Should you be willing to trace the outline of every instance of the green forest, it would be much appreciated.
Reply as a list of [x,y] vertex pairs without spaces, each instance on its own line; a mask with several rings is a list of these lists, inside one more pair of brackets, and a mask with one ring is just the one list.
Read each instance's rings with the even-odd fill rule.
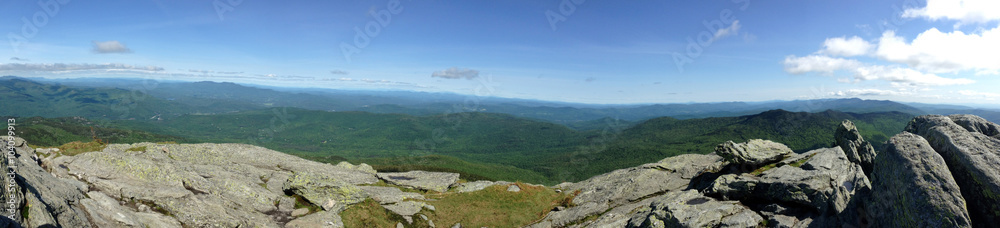
[[717,144],[730,140],[737,141],[759,138],[781,142],[798,152],[832,145],[835,129],[843,119],[854,120],[865,138],[877,145],[902,129],[913,115],[895,112],[858,114],[829,111],[814,113],[773,110],[754,115],[680,120],[669,117],[656,118],[637,123],[604,119],[589,122],[575,129],[562,125],[520,118],[505,114],[473,112],[422,116],[360,112],[333,112],[288,108],[268,109],[209,115],[184,115],[161,120],[90,120],[80,117],[46,118],[39,117],[19,118],[18,134],[28,140],[33,146],[52,147],[75,141],[85,142],[96,139],[112,143],[161,142],[195,143],[199,142],[252,144],[322,162],[334,163],[342,161],[367,163],[382,171],[426,170],[456,172],[471,180],[501,180],[551,184],[567,181],[576,181],[613,170],[656,161],[674,155],[692,153],[709,154]]

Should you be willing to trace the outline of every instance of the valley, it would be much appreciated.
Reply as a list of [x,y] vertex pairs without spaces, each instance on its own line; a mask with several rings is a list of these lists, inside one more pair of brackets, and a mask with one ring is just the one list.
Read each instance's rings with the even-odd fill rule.
[[[638,119],[640,114],[652,110],[668,110],[658,105],[634,107],[628,111],[619,108],[598,110],[630,113],[631,120],[606,116],[586,121],[571,121],[578,117],[563,117],[546,106],[524,107],[521,113],[549,113],[550,119],[530,118],[516,113],[464,112],[445,114],[384,113],[375,112],[314,110],[294,107],[264,107],[260,102],[314,108],[325,98],[310,98],[311,102],[285,103],[298,95],[241,86],[235,84],[191,83],[192,87],[211,86],[215,89],[181,90],[181,86],[162,85],[165,91],[185,92],[186,98],[179,94],[148,96],[124,106],[120,97],[137,93],[118,88],[64,86],[12,79],[21,89],[8,88],[1,92],[12,94],[3,115],[40,116],[22,120],[25,124],[19,133],[35,145],[53,147],[75,141],[85,142],[98,139],[114,143],[157,142],[201,143],[242,143],[261,146],[316,161],[335,164],[342,161],[370,164],[377,169],[394,171],[425,170],[456,172],[471,180],[497,180],[552,184],[568,181],[577,181],[616,169],[638,165],[681,154],[708,154],[713,145],[730,140],[758,138],[781,142],[798,152],[829,146],[837,123],[845,119],[854,121],[865,137],[878,145],[894,133],[900,131],[913,116],[916,109],[905,105],[883,101],[844,100],[801,102],[781,102],[772,106],[786,106],[790,103],[810,104],[814,107],[841,107],[845,110],[864,109],[883,112],[854,113],[831,110],[815,112],[794,112],[778,109],[745,115],[696,118],[686,115]],[[676,108],[671,112],[697,113],[716,109],[713,104],[669,106],[673,107],[697,107],[697,112]],[[72,107],[64,113],[33,111],[61,105]],[[30,97],[44,98],[47,102],[25,99]],[[573,111],[587,108],[562,107]],[[129,108],[122,113],[116,106]],[[157,96],[175,97],[171,101]],[[71,115],[71,111],[80,111],[81,115]],[[874,107],[888,107],[880,111]],[[338,103],[333,99],[326,104]]]

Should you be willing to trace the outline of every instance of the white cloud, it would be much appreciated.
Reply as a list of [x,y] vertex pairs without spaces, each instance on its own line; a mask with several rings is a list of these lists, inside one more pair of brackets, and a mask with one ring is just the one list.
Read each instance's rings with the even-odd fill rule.
[[718,40],[718,39],[726,36],[738,34],[739,30],[741,27],[740,23],[739,25],[739,20],[736,20],[728,27],[717,30],[714,34],[713,40]]
[[436,77],[448,79],[459,79],[463,78],[471,80],[479,76],[479,71],[470,69],[453,67],[442,71],[437,71],[432,73],[432,77]]
[[332,69],[331,74],[341,75],[345,75],[349,74],[349,72],[341,70],[333,70]]
[[862,66],[861,62],[852,59],[834,58],[826,56],[816,55],[811,55],[802,57],[798,57],[794,56],[787,56],[783,63],[785,71],[792,74],[802,74],[812,72],[819,72],[831,74],[835,71]]
[[25,59],[17,57],[11,57],[10,60],[13,61],[30,61],[27,59]]
[[902,91],[885,90],[877,89],[849,89],[849,90],[833,92],[830,93],[831,96],[846,97],[871,96],[892,96],[907,95],[911,94],[910,92]]
[[951,73],[964,70],[970,70],[982,72],[995,72],[1000,69],[1000,26],[989,30],[985,30],[978,34],[966,34],[960,31],[945,33],[933,28],[920,34],[909,43],[902,37],[898,36],[892,31],[885,32],[879,41],[878,47],[874,54],[880,59],[900,63],[904,63],[916,69],[937,73]]
[[93,41],[94,46],[93,51],[96,53],[130,53],[133,52],[118,41],[104,41],[106,42]]
[[850,38],[841,37],[835,38],[829,38],[824,41],[824,49],[819,52],[822,53],[837,56],[843,56],[847,57],[864,55],[868,54],[873,47],[872,44],[857,36],[854,36]]
[[932,20],[948,19],[958,21],[957,26],[963,23],[983,23],[996,20],[1000,20],[1000,1],[994,0],[927,0],[927,4],[925,8],[906,9],[903,13],[903,18],[911,18],[920,17]]
[[150,66],[137,66],[126,64],[113,63],[99,64],[68,64],[62,63],[40,64],[10,63],[5,64],[0,64],[0,72],[14,72],[37,71],[46,71],[50,72],[63,71],[80,71],[101,70],[105,71],[126,70],[155,71],[163,71],[164,69],[160,67]]
[[961,90],[963,91],[958,91],[958,93],[964,96],[972,97],[974,99],[982,99],[993,100],[999,98],[1000,98],[1000,93],[982,92],[970,90]]
[[[894,83],[901,86],[914,86],[916,85],[925,86],[961,85],[974,83],[973,80],[962,78],[946,78],[933,74],[921,72],[913,69],[894,66],[872,65],[865,64],[853,59],[836,58],[825,56],[811,55],[803,57],[789,56],[784,60],[785,71],[792,74],[802,74],[812,72],[824,73],[830,75],[838,71],[844,71],[849,73],[854,78],[854,82],[876,80],[882,80]],[[842,82],[852,82],[845,80],[838,80]]]

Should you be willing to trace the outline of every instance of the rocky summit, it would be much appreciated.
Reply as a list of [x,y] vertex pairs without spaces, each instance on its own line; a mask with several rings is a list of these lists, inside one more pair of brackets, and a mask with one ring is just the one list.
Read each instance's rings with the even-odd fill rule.
[[99,150],[69,155],[50,149],[33,149],[21,138],[3,138],[4,151],[14,150],[1,164],[5,170],[15,170],[14,176],[4,175],[4,183],[16,183],[16,187],[2,188],[2,199],[17,210],[0,221],[8,227],[236,227],[351,227],[355,218],[370,222],[380,217],[397,219],[387,223],[362,223],[355,227],[462,227],[466,224],[515,219],[508,214],[446,216],[450,213],[474,213],[474,208],[498,202],[479,201],[465,205],[454,199],[477,200],[493,195],[505,207],[524,206],[518,195],[550,193],[566,196],[561,203],[547,204],[522,222],[508,223],[502,227],[928,227],[990,227],[1000,224],[1000,125],[970,115],[915,117],[904,130],[877,149],[863,139],[851,121],[841,122],[829,147],[795,153],[777,141],[754,139],[743,142],[723,142],[710,154],[685,154],[634,167],[616,170],[578,182],[546,186],[500,181],[464,181],[455,173],[419,171],[382,173],[365,164],[323,164],[260,147],[241,144],[111,144]]

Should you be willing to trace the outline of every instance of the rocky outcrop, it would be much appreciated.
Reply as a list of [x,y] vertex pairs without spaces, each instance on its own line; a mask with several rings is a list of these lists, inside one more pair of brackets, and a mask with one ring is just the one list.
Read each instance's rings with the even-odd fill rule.
[[703,173],[721,170],[725,163],[721,156],[711,155],[686,154],[664,159],[656,163],[647,164],[637,167],[617,170],[576,183],[566,183],[555,186],[566,192],[578,193],[572,203],[578,206],[559,211],[550,212],[543,220],[531,227],[562,227],[572,223],[576,223],[589,216],[597,216],[610,209],[622,206],[629,207],[626,212],[644,205],[632,204],[633,202],[668,192],[686,189],[693,178]]
[[867,206],[868,219],[873,227],[971,227],[965,201],[943,158],[921,137],[904,131],[889,140],[884,151],[877,157],[872,175],[873,191]]
[[850,161],[861,166],[866,175],[870,175],[872,170],[873,163],[876,156],[876,152],[869,142],[865,141],[851,120],[844,120],[837,129],[835,133],[835,143],[843,150]]
[[719,197],[724,200],[755,201],[777,203],[784,207],[799,208],[795,214],[784,214],[785,216],[800,217],[807,213],[813,213],[817,215],[834,215],[830,220],[835,220],[842,224],[858,226],[859,204],[860,198],[857,194],[866,194],[870,189],[870,182],[864,174],[860,166],[849,161],[840,148],[825,148],[811,151],[801,158],[797,157],[791,159],[806,159],[799,167],[793,164],[803,161],[790,160],[788,165],[784,165],[764,171],[758,176],[747,174],[728,174],[720,177],[705,191],[707,195]]
[[717,155],[721,156],[731,163],[742,164],[752,166],[758,166],[777,161],[794,152],[789,148],[782,144],[767,140],[754,139],[743,143],[735,143],[732,141],[728,141],[716,147],[715,152]]
[[[34,149],[28,146],[22,138],[14,138],[14,160],[3,159],[11,166],[15,167],[17,179],[16,186],[16,192],[21,192],[24,196],[18,196],[14,201],[20,201],[18,208],[27,208],[27,214],[31,215],[19,222],[26,227],[50,226],[65,227],[92,227],[88,219],[81,200],[87,197],[85,194],[89,188],[85,183],[72,179],[61,179],[55,177],[39,166],[37,161],[31,158],[34,154]],[[5,155],[8,150],[8,144],[7,137],[0,137]],[[7,194],[3,194],[3,202],[7,202]],[[18,211],[15,215],[21,215]]]
[[978,117],[967,115],[955,115],[949,116],[929,115],[914,118],[906,128],[906,131],[922,136],[930,145],[944,160],[961,190],[961,194],[966,201],[973,227],[983,227],[1000,224],[1000,167],[1000,141],[998,137],[996,124],[990,123]]
[[[29,227],[345,227],[341,212],[353,207],[388,215],[397,227],[439,224],[445,226],[471,223],[431,217],[454,211],[456,205],[442,197],[453,194],[529,194],[542,190],[570,195],[527,227],[890,227],[907,226],[930,227],[988,227],[997,222],[1000,200],[1000,127],[976,116],[918,116],[877,155],[849,120],[842,123],[836,133],[835,146],[796,154],[780,143],[764,140],[750,140],[744,143],[724,142],[708,155],[685,154],[634,167],[617,170],[575,183],[564,183],[551,187],[496,181],[458,182],[459,174],[421,171],[379,173],[366,164],[321,164],[260,147],[240,144],[110,144],[105,149],[70,156],[48,149],[37,152],[20,139],[14,140],[15,157],[0,163],[4,167],[16,167],[15,183],[20,186],[0,196],[5,202],[10,194],[22,199],[13,201],[30,216],[13,221]],[[474,192],[498,184],[488,192]]]

